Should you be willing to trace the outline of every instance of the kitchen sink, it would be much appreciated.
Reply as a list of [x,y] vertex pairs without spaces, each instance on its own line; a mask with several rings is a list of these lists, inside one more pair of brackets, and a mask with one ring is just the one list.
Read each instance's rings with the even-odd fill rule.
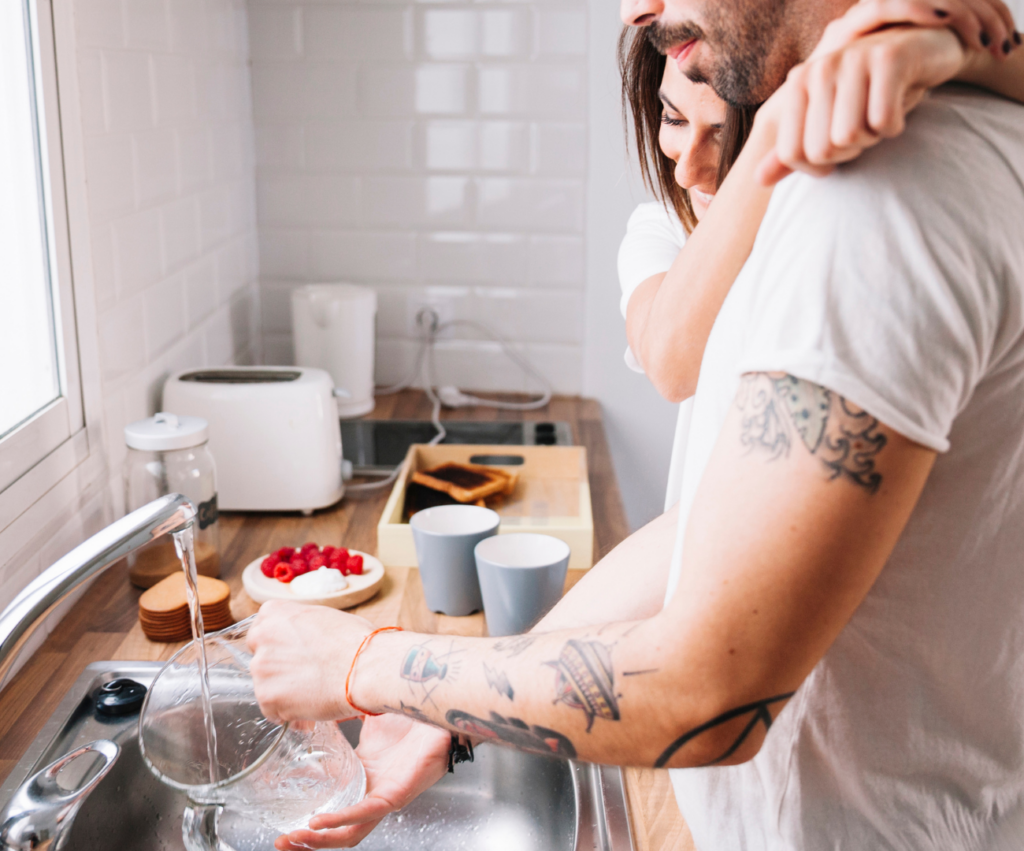
[[[633,851],[621,771],[617,768],[562,761],[523,753],[488,744],[477,749],[475,763],[462,765],[403,810],[391,815],[357,847],[366,851],[565,851]],[[0,789],[1,808],[28,776],[59,757],[94,739],[110,739],[121,745],[120,759],[87,799],[75,819],[66,849],[80,851],[112,847],[120,851],[182,849],[181,827],[186,797],[159,782],[145,767],[137,743],[137,715],[107,719],[94,711],[90,696],[104,683],[124,676],[149,686],[163,663],[131,662],[101,662],[89,664]],[[238,851],[272,849],[275,836],[260,825],[224,814],[220,823],[222,837]],[[64,770],[81,776],[60,778],[67,789],[81,785],[98,766],[82,757]],[[358,739],[360,721],[341,725],[353,745]]]

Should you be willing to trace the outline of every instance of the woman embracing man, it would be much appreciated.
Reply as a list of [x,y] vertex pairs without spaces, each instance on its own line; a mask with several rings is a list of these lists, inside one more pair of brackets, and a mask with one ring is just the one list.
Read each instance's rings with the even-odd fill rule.
[[[367,713],[358,750],[369,782],[365,800],[278,840],[278,849],[350,847],[443,774],[458,735],[599,763],[669,768],[680,808],[701,851],[927,851],[985,851],[1024,811],[1024,570],[1024,241],[1024,94],[1024,51],[1011,14],[1024,14],[1024,1],[913,0],[621,0],[623,86],[644,174],[659,200],[634,214],[619,258],[630,360],[668,400],[683,401],[665,512],[597,563],[532,631],[514,642],[446,635],[445,652],[460,652],[460,674],[413,704],[402,661],[437,638],[379,629],[352,614],[280,601],[265,604],[249,634],[255,691],[267,718],[328,720]],[[495,671],[510,688],[493,688]]]

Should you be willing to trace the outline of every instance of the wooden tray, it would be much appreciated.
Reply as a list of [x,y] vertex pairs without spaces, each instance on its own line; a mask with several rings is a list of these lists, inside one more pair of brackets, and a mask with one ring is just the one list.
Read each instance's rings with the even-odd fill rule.
[[518,473],[519,479],[514,494],[494,509],[502,517],[498,533],[523,532],[547,534],[565,541],[571,548],[569,568],[574,569],[589,569],[593,562],[593,520],[585,448],[577,446],[437,445],[414,444],[410,447],[378,525],[378,556],[386,566],[418,566],[411,529],[402,517],[406,488],[414,472],[448,462],[485,463],[479,456],[515,456],[523,460],[520,465],[489,464]]

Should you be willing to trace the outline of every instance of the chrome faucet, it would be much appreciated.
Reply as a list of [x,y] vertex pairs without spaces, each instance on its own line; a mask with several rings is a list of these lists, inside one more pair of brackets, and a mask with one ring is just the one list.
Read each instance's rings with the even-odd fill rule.
[[[56,562],[22,590],[0,615],[0,687],[21,649],[47,614],[83,584],[93,579],[118,560],[157,537],[183,529],[194,522],[196,511],[189,499],[173,493],[145,505],[97,533]],[[0,849],[7,851],[59,851],[65,842],[75,815],[87,796],[114,764],[119,752],[118,746],[111,741],[99,740],[68,754],[29,777],[17,791],[0,814]],[[65,791],[57,783],[57,775],[69,763],[88,752],[98,753],[105,762],[92,778],[75,791]]]
[[84,583],[96,577],[114,562],[159,536],[183,529],[194,521],[196,511],[190,500],[179,494],[170,494],[147,504],[100,531],[53,564],[22,590],[0,615],[0,689],[22,647],[47,614]]
[[[112,768],[120,753],[120,747],[110,740],[97,740],[75,750],[40,770],[25,781],[0,813],[0,847],[5,851],[60,851],[66,844],[71,823],[88,795]],[[84,783],[76,789],[64,790],[58,782],[58,776],[65,767],[78,758],[91,753],[99,755],[103,761],[98,770]]]

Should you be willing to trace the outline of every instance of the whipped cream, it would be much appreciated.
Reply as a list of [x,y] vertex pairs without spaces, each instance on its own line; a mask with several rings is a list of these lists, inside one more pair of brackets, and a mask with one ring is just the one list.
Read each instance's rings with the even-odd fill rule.
[[305,599],[318,599],[345,589],[349,584],[340,571],[327,567],[322,567],[316,570],[295,577],[289,585],[292,592],[295,596]]

